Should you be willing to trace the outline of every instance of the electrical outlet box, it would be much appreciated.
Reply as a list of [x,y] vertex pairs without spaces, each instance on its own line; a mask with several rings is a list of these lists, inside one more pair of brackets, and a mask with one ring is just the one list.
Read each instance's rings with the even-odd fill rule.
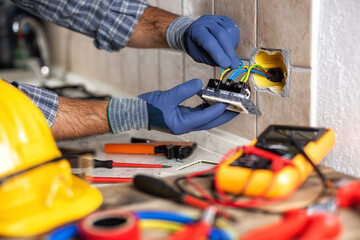
[[290,75],[289,52],[288,50],[272,49],[258,48],[254,48],[250,57],[250,65],[254,64],[258,64],[262,66],[267,72],[271,73],[271,71],[275,70],[279,73],[281,73],[281,77],[277,78],[277,80],[273,81],[261,75],[253,74],[251,77],[257,91],[266,92],[273,94],[278,95],[285,97],[289,97],[289,85]]

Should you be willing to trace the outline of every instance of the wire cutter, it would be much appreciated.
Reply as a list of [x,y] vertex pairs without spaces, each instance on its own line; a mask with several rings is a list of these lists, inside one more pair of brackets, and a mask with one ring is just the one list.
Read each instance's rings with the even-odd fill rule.
[[104,149],[105,153],[131,154],[146,154],[161,155],[165,155],[169,159],[184,159],[188,157],[193,153],[197,146],[197,144],[193,142],[177,142],[167,141],[149,142],[145,140],[143,142],[139,142],[127,144],[105,144]]
[[341,219],[334,213],[339,207],[350,208],[357,206],[360,206],[360,181],[352,181],[344,184],[340,182],[333,184],[336,188],[335,197],[332,197],[324,203],[314,204],[305,209],[299,209],[287,211],[281,221],[256,229],[242,236],[239,240],[257,240],[264,239],[264,235],[269,240],[288,240],[294,238],[304,240],[308,240],[315,239],[319,240],[330,239],[336,239],[340,237],[343,231],[343,225]]

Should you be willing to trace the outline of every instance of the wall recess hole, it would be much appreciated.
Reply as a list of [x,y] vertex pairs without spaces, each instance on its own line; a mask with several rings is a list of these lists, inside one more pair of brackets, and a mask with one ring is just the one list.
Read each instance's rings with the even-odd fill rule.
[[250,64],[258,64],[262,66],[268,73],[273,73],[273,75],[278,74],[277,81],[271,80],[261,75],[257,74],[252,74],[252,80],[254,84],[257,91],[265,92],[277,95],[284,97],[289,97],[290,75],[289,54],[288,50],[271,49],[259,48],[255,48],[252,52],[250,59]]

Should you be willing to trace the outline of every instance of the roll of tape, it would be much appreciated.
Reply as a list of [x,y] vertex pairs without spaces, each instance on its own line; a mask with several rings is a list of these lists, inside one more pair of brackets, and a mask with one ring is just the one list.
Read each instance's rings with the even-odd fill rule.
[[120,209],[110,209],[93,213],[82,219],[79,223],[79,232],[81,236],[85,239],[94,240],[138,240],[140,239],[140,231],[138,222],[135,216],[132,212],[127,212]]

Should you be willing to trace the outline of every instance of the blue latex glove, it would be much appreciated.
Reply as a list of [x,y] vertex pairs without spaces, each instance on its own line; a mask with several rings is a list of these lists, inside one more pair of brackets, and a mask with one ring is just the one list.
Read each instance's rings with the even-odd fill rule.
[[225,69],[227,68],[236,69],[239,65],[239,61],[235,49],[239,41],[240,35],[240,30],[231,18],[224,16],[208,15],[204,15],[192,23],[184,35],[184,44],[187,52],[195,61],[214,66],[219,66]]
[[147,102],[149,122],[149,129],[155,129],[169,131],[174,134],[182,134],[194,131],[204,130],[216,127],[229,121],[233,118],[238,115],[238,113],[226,110],[228,104],[222,103],[218,103],[212,106],[207,106],[203,104],[194,108],[179,106],[180,103],[194,95],[202,89],[202,81],[198,79],[194,79],[177,86],[167,91],[156,91],[143,94],[138,97]]

